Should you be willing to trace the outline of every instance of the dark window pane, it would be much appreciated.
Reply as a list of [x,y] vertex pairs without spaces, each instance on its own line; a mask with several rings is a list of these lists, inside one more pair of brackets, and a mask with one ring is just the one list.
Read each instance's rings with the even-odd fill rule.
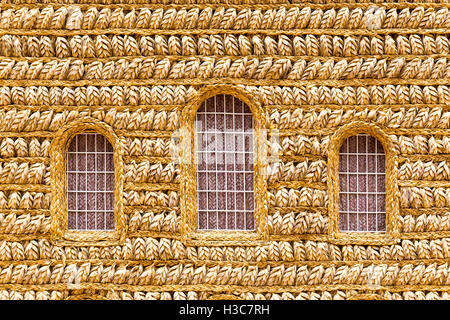
[[[254,188],[253,177],[253,119],[250,109],[243,103],[232,96],[226,95],[220,95],[207,99],[197,112],[197,122],[206,118],[206,127],[210,133],[203,133],[198,130],[201,126],[197,125],[197,159],[202,160],[206,154],[206,165],[203,165],[200,160],[197,164],[197,189],[199,193],[197,201],[199,213],[198,224],[198,229],[239,229],[248,230],[254,228],[253,217],[254,202],[253,195]],[[208,150],[214,150],[214,153],[203,153]],[[208,139],[207,144],[201,142]]]
[[67,167],[67,186],[68,218],[68,226],[70,230],[114,230],[114,172],[113,147],[105,137],[100,134],[92,133],[83,133],[75,136],[70,143],[69,151],[67,155],[68,166]]
[[339,185],[340,189],[339,202],[339,209],[340,213],[339,226],[342,231],[385,231],[385,203],[386,199],[385,190],[385,157],[381,144],[374,138],[365,134],[360,134],[348,138],[342,145],[340,149],[339,161]]

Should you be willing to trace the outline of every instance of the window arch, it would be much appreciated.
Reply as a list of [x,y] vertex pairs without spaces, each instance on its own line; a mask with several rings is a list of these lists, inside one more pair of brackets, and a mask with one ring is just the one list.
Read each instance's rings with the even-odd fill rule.
[[219,94],[206,99],[197,111],[195,120],[196,142],[196,158],[197,202],[198,217],[197,224],[198,230],[254,230],[254,210],[255,206],[254,191],[254,169],[253,162],[254,148],[253,143],[254,139],[253,132],[254,126],[252,112],[246,104],[232,95]]
[[382,145],[377,139],[370,135],[365,133],[361,133],[348,137],[342,144],[339,151],[339,228],[342,231],[350,231],[367,232],[386,231],[386,159],[385,152]]
[[85,132],[75,135],[72,139],[67,150],[66,157],[67,197],[67,222],[68,230],[114,230],[115,226],[114,219],[114,151],[112,146],[106,137],[101,134],[94,132]]

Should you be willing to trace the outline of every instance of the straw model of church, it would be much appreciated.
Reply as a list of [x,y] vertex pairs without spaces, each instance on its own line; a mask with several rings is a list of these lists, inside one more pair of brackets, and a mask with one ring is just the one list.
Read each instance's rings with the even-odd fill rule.
[[263,0],[149,0],[3,0],[0,4],[0,299],[450,299],[450,248],[450,3],[446,0],[410,1],[314,0],[309,1]]

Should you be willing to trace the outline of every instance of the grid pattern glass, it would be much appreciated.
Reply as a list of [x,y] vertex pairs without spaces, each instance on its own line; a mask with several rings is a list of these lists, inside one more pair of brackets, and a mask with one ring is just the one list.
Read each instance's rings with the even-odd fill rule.
[[251,111],[248,106],[238,99],[230,95],[217,95],[206,100],[198,110],[196,116],[196,127],[197,141],[196,145],[197,177],[198,228],[204,230],[254,230],[254,183],[253,160],[253,119]]
[[365,232],[386,231],[385,213],[386,199],[386,186],[385,175],[386,167],[385,154],[382,146],[380,142],[372,136],[365,134],[360,134],[350,137],[343,143],[340,149],[339,162],[339,185],[340,189],[339,200],[339,226],[341,231],[354,231]]
[[69,230],[114,230],[114,174],[113,147],[103,135],[95,133],[83,133],[75,136],[70,143],[67,154],[67,191],[68,213],[68,226]]

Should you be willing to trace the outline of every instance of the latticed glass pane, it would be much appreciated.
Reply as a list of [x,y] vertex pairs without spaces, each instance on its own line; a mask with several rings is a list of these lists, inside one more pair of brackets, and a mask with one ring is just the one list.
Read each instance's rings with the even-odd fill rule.
[[229,95],[218,95],[206,100],[198,110],[196,117],[196,127],[197,141],[196,145],[197,179],[198,228],[209,230],[217,229],[240,230],[249,230],[254,229],[254,185],[253,162],[253,119],[251,111],[248,106],[238,99]]
[[339,226],[341,231],[386,231],[385,215],[386,199],[386,167],[385,154],[382,146],[380,142],[372,136],[365,134],[359,134],[350,137],[343,143],[340,149],[339,162],[339,185],[340,189],[339,198]]
[[103,135],[95,133],[83,133],[76,136],[71,140],[67,154],[67,193],[68,215],[68,226],[69,230],[114,230],[114,174],[113,147]]

